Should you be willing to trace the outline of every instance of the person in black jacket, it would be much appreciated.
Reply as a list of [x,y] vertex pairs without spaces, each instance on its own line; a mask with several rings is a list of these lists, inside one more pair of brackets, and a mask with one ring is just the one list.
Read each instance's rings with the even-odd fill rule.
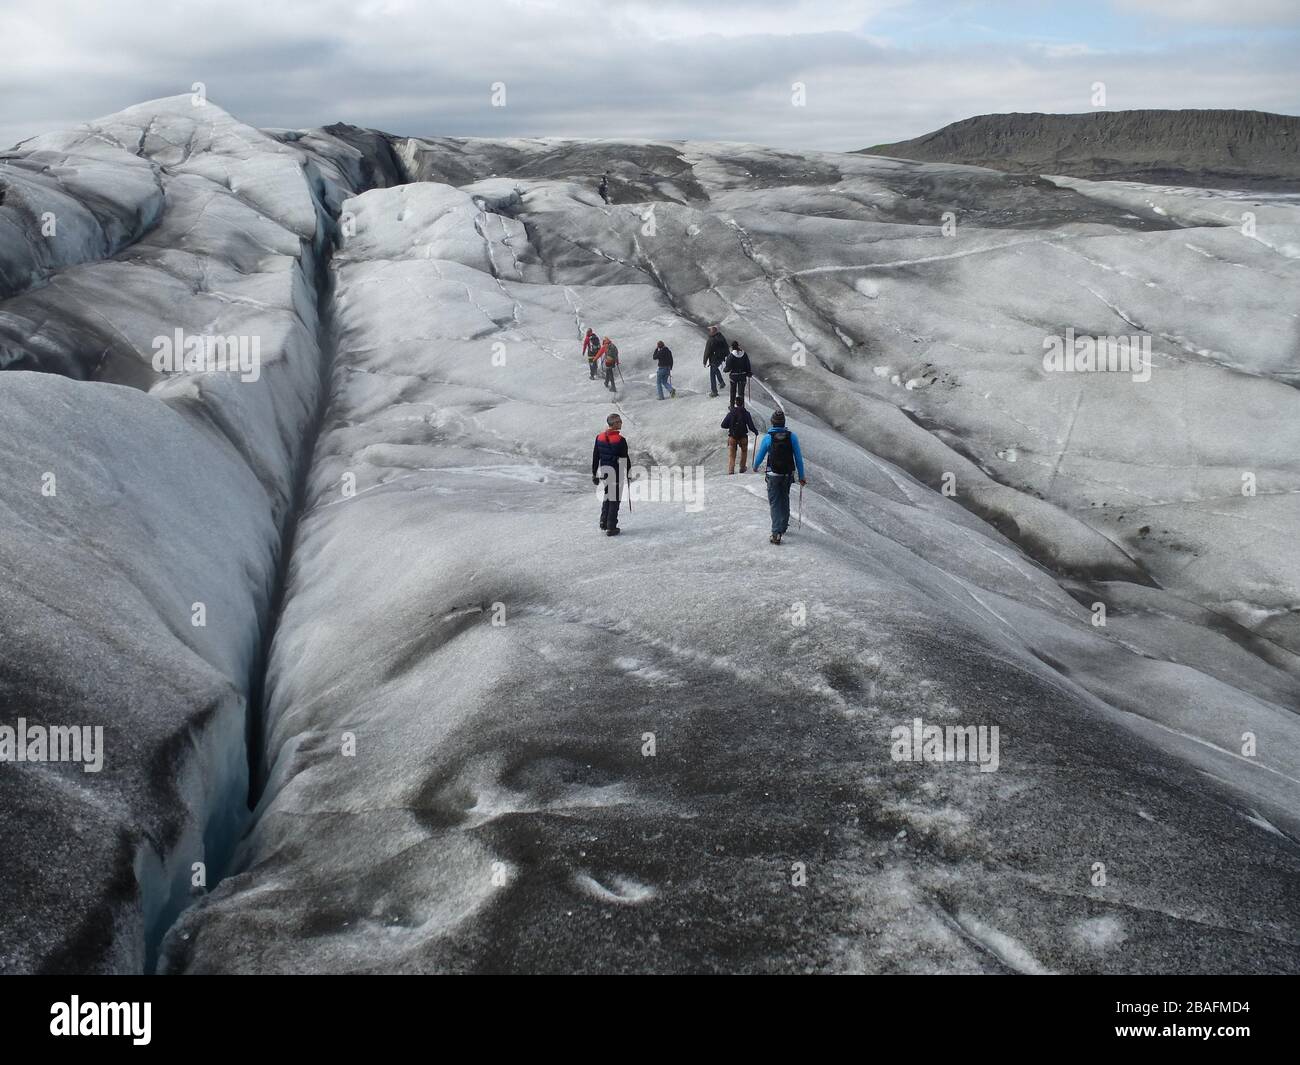
[[590,379],[597,379],[598,353],[601,343],[600,337],[596,335],[593,329],[588,328],[582,342],[583,353],[589,364]]
[[757,434],[757,430],[750,414],[744,406],[743,401],[738,401],[723,419],[721,428],[728,430],[728,465],[727,472],[730,476],[735,473],[735,461],[737,448],[740,452],[740,472],[745,474],[749,433]]
[[676,389],[672,386],[670,377],[673,364],[673,358],[671,350],[660,339],[652,355],[657,364],[656,384],[657,396],[659,400],[665,399],[664,390],[667,389],[671,397],[676,398]]
[[607,171],[602,176],[598,187],[598,191],[603,200],[607,205],[610,201],[609,196],[609,175]]
[[593,449],[592,462],[592,479],[595,486],[603,483],[601,512],[599,528],[606,531],[607,536],[619,535],[618,513],[623,487],[627,482],[629,459],[628,444],[621,434],[621,417],[617,414],[610,414],[607,418],[607,430],[597,435]]
[[717,325],[710,325],[704,353],[703,364],[710,368],[710,396],[717,397],[724,380],[722,374],[721,367],[727,356],[727,341]]
[[732,340],[731,345],[731,351],[727,358],[725,367],[730,379],[730,406],[736,406],[738,395],[742,402],[746,394],[749,379],[752,375],[750,360],[746,352],[740,348],[738,341]]

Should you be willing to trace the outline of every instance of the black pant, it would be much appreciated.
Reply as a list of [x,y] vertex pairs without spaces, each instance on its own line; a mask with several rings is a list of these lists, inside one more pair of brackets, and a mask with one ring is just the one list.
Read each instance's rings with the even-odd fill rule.
[[614,382],[615,366],[608,364],[605,368],[605,386],[609,389],[615,391],[617,390]]
[[741,373],[734,373],[730,375],[730,407],[735,408],[738,395],[744,399],[747,385],[748,375]]
[[618,513],[620,500],[616,498],[608,498],[602,502],[601,515],[601,525],[607,529],[617,527],[618,521]]
[[593,360],[589,360],[590,378],[596,380],[598,364],[597,360],[591,359]]

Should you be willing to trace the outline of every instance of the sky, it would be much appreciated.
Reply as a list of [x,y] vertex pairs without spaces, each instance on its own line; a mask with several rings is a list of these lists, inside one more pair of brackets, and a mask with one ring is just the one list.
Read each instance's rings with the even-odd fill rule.
[[0,145],[90,120],[142,101],[186,92],[202,81],[208,99],[255,126],[300,128],[342,121],[407,135],[686,138],[747,141],[787,148],[850,150],[917,136],[971,115],[1016,111],[1075,113],[1096,110],[1094,85],[1105,85],[1104,108],[1249,108],[1300,115],[1300,0],[1111,0],[964,2],[919,0],[226,0],[0,0]]

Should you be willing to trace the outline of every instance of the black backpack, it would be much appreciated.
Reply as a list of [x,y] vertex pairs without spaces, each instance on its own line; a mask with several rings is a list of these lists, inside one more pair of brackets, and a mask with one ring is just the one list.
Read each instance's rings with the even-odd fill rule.
[[728,435],[738,440],[743,439],[748,436],[749,432],[746,422],[745,410],[741,409],[733,409],[729,416],[730,420],[729,422]]
[[795,472],[794,452],[791,433],[783,429],[769,434],[769,449],[767,457],[768,468],[770,472],[783,475],[789,475]]

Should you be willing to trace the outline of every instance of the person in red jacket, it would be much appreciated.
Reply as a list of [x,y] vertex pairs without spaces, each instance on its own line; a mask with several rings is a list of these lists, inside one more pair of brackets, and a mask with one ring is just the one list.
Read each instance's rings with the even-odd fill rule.
[[619,535],[618,512],[622,493],[627,482],[629,459],[628,444],[621,434],[622,419],[618,414],[610,414],[607,418],[607,430],[597,435],[593,449],[591,474],[594,485],[603,485],[601,513],[599,527],[609,536]]
[[614,382],[614,375],[619,366],[619,351],[617,345],[608,337],[604,337],[597,354],[605,370],[605,387],[612,391],[617,392],[617,388]]

